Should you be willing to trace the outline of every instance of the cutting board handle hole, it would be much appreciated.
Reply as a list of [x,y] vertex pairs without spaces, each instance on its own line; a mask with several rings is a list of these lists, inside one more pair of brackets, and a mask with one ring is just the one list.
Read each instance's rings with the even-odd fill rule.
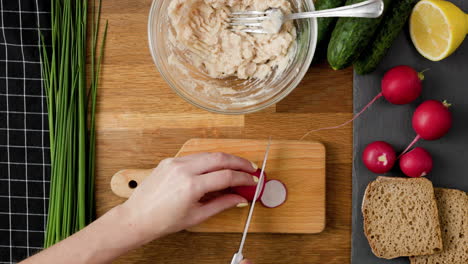
[[130,180],[128,183],[129,188],[131,189],[135,189],[138,185],[138,183],[134,180]]

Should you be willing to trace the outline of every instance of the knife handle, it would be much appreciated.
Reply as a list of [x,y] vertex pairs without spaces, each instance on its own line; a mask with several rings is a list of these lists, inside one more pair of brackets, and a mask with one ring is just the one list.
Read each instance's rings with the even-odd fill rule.
[[120,197],[125,198],[129,198],[133,192],[143,181],[147,177],[152,173],[153,169],[126,169],[118,172],[112,177],[111,182],[111,188],[114,194]]

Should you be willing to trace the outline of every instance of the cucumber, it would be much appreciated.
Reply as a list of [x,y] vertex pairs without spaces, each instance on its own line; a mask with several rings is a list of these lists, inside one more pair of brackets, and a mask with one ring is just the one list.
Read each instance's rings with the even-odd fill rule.
[[[316,58],[321,56],[326,48],[333,28],[336,22],[337,18],[331,17],[329,18],[317,18],[318,29],[317,34],[317,45]],[[315,3],[315,10],[322,10],[334,8],[338,7],[343,6],[346,0],[317,0]]]
[[362,53],[354,64],[354,68],[358,74],[366,74],[375,70],[380,62],[383,58],[394,41],[403,28],[407,21],[415,4],[416,4],[418,0],[395,0],[392,4],[378,29],[373,41],[365,48],[370,52]]
[[[331,67],[336,70],[345,68],[351,65],[359,56],[362,51],[369,43],[382,20],[389,4],[390,4],[390,0],[383,0],[385,7],[384,14],[377,18],[353,18],[345,17],[339,18],[335,27],[332,33],[327,52],[328,61]],[[365,0],[347,0],[346,5],[362,2]]]

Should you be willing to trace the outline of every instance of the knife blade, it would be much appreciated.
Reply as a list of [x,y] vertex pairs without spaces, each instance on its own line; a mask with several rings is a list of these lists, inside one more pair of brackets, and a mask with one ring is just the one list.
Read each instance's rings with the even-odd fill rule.
[[270,136],[267,146],[264,157],[262,166],[259,180],[256,189],[253,201],[250,207],[249,212],[244,229],[243,233],[238,252],[234,254],[234,255],[231,261],[231,264],[238,264],[244,259],[242,253],[245,242],[253,212],[255,207],[256,201],[260,192],[261,187],[263,186],[264,176],[264,172],[266,165],[270,148],[271,142],[271,138]]

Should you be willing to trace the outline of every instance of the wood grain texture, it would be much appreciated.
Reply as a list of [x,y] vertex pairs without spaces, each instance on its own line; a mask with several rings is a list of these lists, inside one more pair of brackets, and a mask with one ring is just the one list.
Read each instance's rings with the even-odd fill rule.
[[150,176],[154,169],[124,169],[115,173],[112,177],[110,184],[113,193],[118,196],[124,198],[129,198],[132,194],[135,189],[149,176]]
[[[350,69],[334,72],[324,64],[312,66],[306,77],[290,95],[278,104],[258,113],[242,116],[221,116],[211,114],[190,105],[174,93],[159,74],[154,65],[148,49],[146,31],[150,0],[116,0],[103,2],[103,19],[109,19],[109,29],[98,104],[97,161],[96,195],[98,216],[125,200],[114,195],[109,186],[112,175],[123,168],[151,168],[164,158],[173,156],[189,138],[230,138],[267,139],[270,135],[275,139],[286,139],[297,140],[310,129],[340,124],[352,116],[352,73]],[[250,234],[246,243],[245,256],[253,259],[255,264],[315,263],[339,264],[350,263],[352,125],[335,130],[321,131],[311,135],[306,139],[323,142],[327,150],[326,179],[326,227],[323,233],[310,235],[262,234]],[[116,263],[203,264],[228,263],[239,245],[240,234],[220,234],[180,232],[151,243],[120,258]],[[193,124],[199,119],[201,124],[215,117],[219,120],[201,125],[180,126],[171,124],[169,117],[180,123],[187,119]],[[141,118],[141,122],[125,121],[124,116]],[[146,113],[153,117],[149,122],[145,117]]]
[[[286,203],[275,209],[270,209],[259,205],[255,207],[255,212],[248,233],[293,233],[310,234],[322,232],[325,226],[325,148],[321,143],[306,141],[272,140],[266,168],[267,179],[276,179],[282,181],[286,186],[288,190]],[[255,163],[261,168],[268,140],[230,139],[191,139],[184,144],[175,157],[179,157],[202,152],[223,152],[242,157]],[[233,208],[217,215],[199,225],[188,229],[190,232],[242,233],[249,208]],[[133,169],[128,169],[118,172],[112,177],[111,184],[112,192],[121,197],[128,198],[138,184],[151,174],[151,170]]]

